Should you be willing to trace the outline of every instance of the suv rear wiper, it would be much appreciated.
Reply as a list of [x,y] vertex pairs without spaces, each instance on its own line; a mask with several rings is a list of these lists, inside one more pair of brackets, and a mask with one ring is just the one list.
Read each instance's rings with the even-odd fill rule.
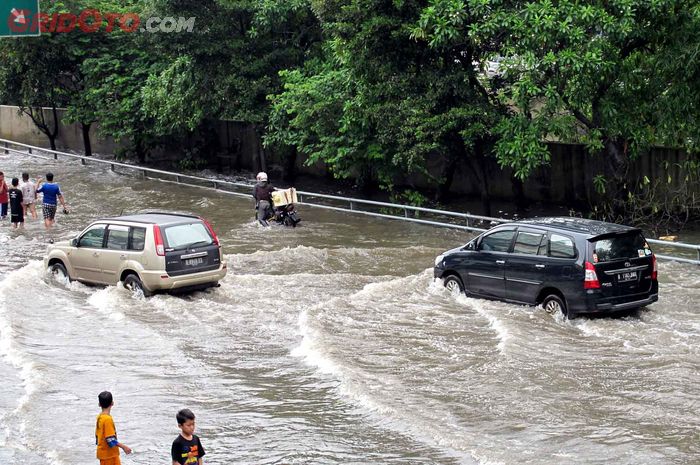
[[180,246],[175,248],[174,250],[183,250],[192,247],[196,247],[198,246],[209,245],[213,243],[210,241],[203,240],[196,242],[192,243],[183,245]]

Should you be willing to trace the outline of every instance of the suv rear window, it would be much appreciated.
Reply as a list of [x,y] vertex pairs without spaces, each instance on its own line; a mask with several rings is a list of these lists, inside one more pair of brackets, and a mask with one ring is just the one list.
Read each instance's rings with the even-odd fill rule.
[[604,262],[645,256],[652,254],[643,236],[639,233],[635,233],[630,235],[618,236],[600,240],[593,242],[594,262],[596,256],[598,262]]
[[202,246],[212,245],[213,241],[207,229],[203,223],[199,222],[197,223],[183,224],[166,227],[164,231],[165,239],[167,243],[167,247],[173,249],[183,249],[193,245]]

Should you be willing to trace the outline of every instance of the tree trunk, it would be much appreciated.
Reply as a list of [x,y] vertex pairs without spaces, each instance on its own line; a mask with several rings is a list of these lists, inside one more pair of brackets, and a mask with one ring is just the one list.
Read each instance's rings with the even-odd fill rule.
[[512,176],[511,179],[512,186],[515,204],[517,213],[522,216],[525,212],[530,203],[526,198],[524,192],[524,187],[523,183],[521,179],[514,176]]
[[262,144],[261,135],[258,130],[259,129],[257,125],[253,125],[253,128],[256,139],[257,164],[258,171],[262,171],[267,172],[267,163],[265,150]]
[[49,139],[50,145],[51,150],[55,150],[54,151],[57,149],[56,142],[56,137],[50,133],[46,135]]
[[449,154],[442,171],[441,177],[443,180],[438,186],[436,197],[436,201],[443,202],[449,197],[451,185],[452,185],[457,165],[457,155]]
[[480,198],[482,206],[482,214],[485,216],[491,216],[491,205],[489,191],[488,175],[486,171],[486,158],[484,154],[484,145],[483,141],[477,141],[475,144],[475,148],[473,156],[469,156],[470,166],[479,185],[480,194]]
[[146,159],[146,153],[143,141],[140,136],[136,138],[135,151],[138,160],[141,164],[145,163]]
[[20,107],[20,111],[29,117],[40,131],[46,135],[50,143],[51,150],[56,150],[56,139],[58,135],[59,128],[58,123],[57,109],[56,109],[55,104],[52,108],[53,120],[53,130],[50,128],[45,116],[43,108],[25,107]]
[[296,178],[297,172],[296,164],[298,156],[298,152],[296,147],[294,146],[285,158],[285,167],[284,180],[290,183],[294,182]]
[[627,185],[628,181],[629,159],[627,155],[627,145],[625,141],[620,138],[607,138],[604,142],[604,148],[603,155],[605,160],[606,178],[608,181],[604,197],[611,207],[614,217],[609,220],[618,221],[624,221],[626,214],[625,202],[628,197],[629,190]]
[[90,133],[91,123],[81,123],[82,137],[83,138],[84,150],[86,156],[92,156],[91,142],[90,137]]

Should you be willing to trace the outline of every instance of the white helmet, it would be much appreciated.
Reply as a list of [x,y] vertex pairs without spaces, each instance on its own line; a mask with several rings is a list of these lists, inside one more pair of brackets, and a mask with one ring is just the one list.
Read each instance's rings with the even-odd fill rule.
[[259,172],[256,176],[256,180],[261,182],[263,181],[267,181],[268,179],[268,177],[266,173],[264,172]]

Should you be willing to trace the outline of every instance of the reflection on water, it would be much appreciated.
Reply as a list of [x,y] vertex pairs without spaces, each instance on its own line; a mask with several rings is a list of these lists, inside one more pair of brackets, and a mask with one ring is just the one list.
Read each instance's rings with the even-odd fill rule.
[[[181,407],[193,409],[209,463],[302,464],[519,464],[602,463],[629,464],[688,464],[698,460],[700,318],[696,309],[700,286],[695,267],[660,262],[661,301],[648,309],[622,318],[566,320],[538,309],[449,295],[431,276],[436,254],[468,241],[465,233],[305,208],[301,228],[259,228],[253,220],[252,201],[63,163],[47,162],[66,194],[72,215],[59,216],[57,229],[48,235],[36,221],[20,232],[0,225],[0,367],[7,381],[0,386],[0,461],[29,464],[94,464],[94,416],[98,413],[96,394],[108,388],[116,396],[113,412],[121,439],[136,451],[123,464],[167,463],[170,444],[178,432],[174,416]],[[230,270],[220,288],[181,297],[165,295],[136,300],[121,288],[55,282],[44,274],[42,261],[47,238],[72,238],[93,218],[145,209],[192,211],[211,221],[224,247]],[[46,171],[38,161],[0,158],[5,174]]]

